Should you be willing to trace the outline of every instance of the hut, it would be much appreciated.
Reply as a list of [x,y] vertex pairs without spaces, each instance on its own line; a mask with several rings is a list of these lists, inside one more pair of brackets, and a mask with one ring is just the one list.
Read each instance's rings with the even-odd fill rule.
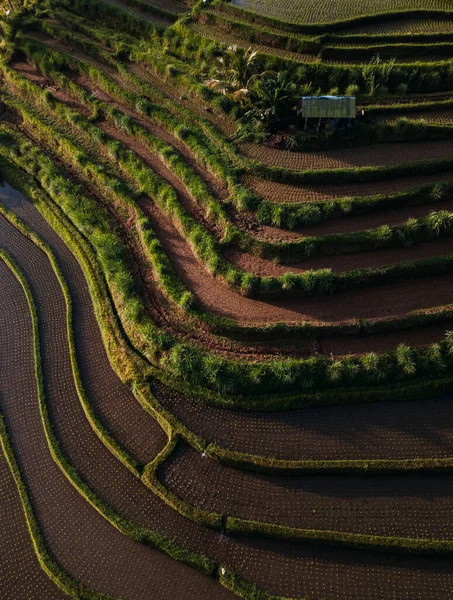
[[335,126],[350,126],[353,120],[355,120],[357,115],[356,102],[356,98],[352,96],[302,96],[299,100],[297,110],[297,114],[306,129],[313,124],[318,130],[322,123],[330,122]]

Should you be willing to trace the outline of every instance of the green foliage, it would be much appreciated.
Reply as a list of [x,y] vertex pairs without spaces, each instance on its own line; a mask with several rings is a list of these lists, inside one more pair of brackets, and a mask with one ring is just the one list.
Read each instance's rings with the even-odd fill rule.
[[248,98],[250,107],[244,116],[244,119],[254,119],[262,122],[268,132],[283,120],[288,118],[288,116],[295,105],[296,91],[296,86],[287,74],[281,72],[276,74],[261,77],[252,88]]

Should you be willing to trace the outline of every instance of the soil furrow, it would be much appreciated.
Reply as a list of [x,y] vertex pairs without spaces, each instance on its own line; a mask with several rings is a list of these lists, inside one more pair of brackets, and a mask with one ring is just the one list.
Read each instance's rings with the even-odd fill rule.
[[[281,542],[222,535],[205,529],[179,516],[160,501],[110,454],[95,435],[81,413],[80,405],[68,389],[63,403],[56,402],[50,388],[48,396],[51,414],[61,446],[70,461],[88,484],[118,512],[141,525],[150,527],[196,550],[203,549],[208,555],[257,583],[259,587],[283,595],[297,597],[304,593],[315,600],[328,596],[342,599],[361,598],[382,586],[386,595],[404,597],[404,590],[416,580],[421,595],[434,591],[441,593],[453,578],[453,570],[448,561],[430,559],[382,556],[335,549],[304,547]],[[43,278],[52,297],[52,314],[56,311],[55,298],[58,292],[53,289],[51,273],[47,273],[45,265],[35,264],[39,257],[35,256],[33,264],[29,266],[26,253],[19,260],[34,289],[37,277]],[[144,567],[134,558],[134,576],[143,570],[153,579],[153,589],[160,590],[156,573]],[[185,588],[185,599],[189,589],[198,599],[201,594],[199,584],[192,584],[177,576],[178,583]],[[159,592],[159,598],[179,598],[177,591],[167,589]],[[57,335],[53,342],[61,355],[61,346]],[[215,588],[215,599],[223,597],[221,588]],[[168,588],[168,573],[172,572],[170,566],[164,569]],[[357,577],[363,582],[357,589],[353,583]],[[47,389],[51,382],[46,368]],[[147,580],[143,575],[139,580],[144,586]],[[73,547],[63,541],[63,549]],[[67,511],[65,500],[59,504]],[[36,445],[32,445],[34,458],[36,453]],[[42,312],[43,301],[37,304]],[[345,591],[338,595],[338,589]],[[208,590],[205,597],[210,598]],[[44,319],[43,327],[47,327]]]
[[310,258],[300,262],[284,264],[278,264],[274,261],[236,250],[228,250],[224,252],[227,259],[239,268],[260,276],[280,276],[287,272],[302,273],[308,270],[330,268],[333,272],[338,273],[359,269],[382,267],[447,255],[453,253],[453,238],[443,238],[435,241],[418,243],[408,248],[392,248],[352,254],[339,254]]
[[[31,228],[47,241],[54,252],[60,265],[72,298],[76,353],[82,381],[96,415],[117,440],[140,462],[144,464],[158,454],[165,445],[167,437],[157,422],[143,410],[127,386],[121,382],[111,368],[102,340],[98,324],[95,317],[86,281],[78,264],[68,249],[39,214],[22,195],[9,186],[0,189],[0,201],[17,215]],[[22,237],[18,234],[14,235],[5,233],[5,238],[2,245],[18,262],[26,256],[32,264],[35,253],[33,243],[24,244]],[[58,305],[61,310],[58,314],[43,314],[43,319],[60,318],[61,329],[60,333],[62,348],[68,345],[64,343],[65,327],[65,305]],[[48,282],[43,277],[35,282],[39,293],[37,300],[48,297]],[[65,361],[66,377],[70,377],[70,364]],[[54,302],[61,298],[56,289]],[[50,310],[50,306],[43,304],[42,310]],[[54,377],[60,377],[62,373],[56,372]],[[47,355],[43,350],[44,363]],[[49,377],[54,372],[50,368]]]
[[299,323],[308,321],[338,323],[351,319],[361,318],[372,319],[401,316],[414,310],[450,304],[452,300],[451,291],[451,278],[447,276],[439,276],[426,279],[414,279],[410,281],[339,293],[333,296],[273,301],[263,301],[244,297],[227,288],[225,284],[209,274],[195,256],[186,240],[168,220],[156,206],[150,203],[143,206],[162,244],[183,282],[194,294],[199,305],[205,310],[217,315],[232,318],[243,324],[250,323],[283,322]]
[[[0,583],[3,600],[30,600],[32,592],[34,598],[44,598],[48,600],[64,600],[70,598],[53,583],[41,567],[33,548],[33,543],[26,525],[25,517],[15,483],[5,458],[0,451],[0,550],[2,557],[0,564]],[[4,269],[0,267],[2,274]]]
[[258,161],[272,167],[280,167],[298,171],[311,170],[374,167],[381,166],[391,166],[410,163],[432,159],[450,158],[453,151],[453,140],[447,140],[437,141],[393,143],[386,143],[369,146],[313,152],[294,152],[253,144],[242,144],[240,148],[247,157]]
[[206,458],[189,447],[181,443],[167,460],[159,467],[158,479],[178,497],[199,508],[229,516],[301,529],[324,530],[381,536],[443,540],[451,540],[453,536],[450,525],[453,500],[453,475],[436,475],[382,476],[376,477],[328,475],[319,476],[272,476],[240,471]]
[[[161,598],[185,600],[188,589],[196,591],[192,597],[197,599],[204,588],[208,598],[216,584],[200,573],[177,563],[159,552],[126,538],[103,518],[77,492],[57,467],[50,454],[39,413],[33,356],[31,320],[28,306],[22,288],[4,263],[0,263],[0,283],[3,301],[0,313],[2,340],[0,347],[3,376],[0,380],[1,400],[8,430],[11,436],[18,463],[30,493],[34,510],[43,536],[53,556],[71,577],[89,587],[125,599],[148,599],[151,586]],[[59,403],[65,406],[70,382],[61,371],[57,381],[51,383]],[[169,573],[173,573],[174,587],[169,589],[168,580]],[[1,245],[9,234],[2,226]],[[60,345],[53,348],[59,357],[63,349]],[[56,345],[59,331],[53,331]],[[52,310],[56,311],[60,308],[55,303]],[[101,475],[108,480],[107,471]],[[31,265],[38,270],[39,265]],[[77,428],[73,435],[78,436]]]
[[447,397],[424,401],[381,403],[377,402],[369,405],[333,406],[273,412],[248,411],[247,413],[207,406],[195,397],[189,397],[154,380],[152,390],[159,402],[191,430],[213,443],[232,451],[289,460],[386,459],[445,458],[453,455],[453,423],[452,406],[453,398]]
[[325,202],[341,198],[348,198],[365,197],[377,195],[389,195],[400,192],[404,192],[426,184],[453,180],[453,173],[449,171],[442,171],[438,173],[413,175],[408,177],[400,177],[393,179],[378,181],[351,183],[339,183],[324,185],[307,185],[299,186],[270,181],[250,174],[245,177],[245,182],[248,187],[269,202],[282,203]]

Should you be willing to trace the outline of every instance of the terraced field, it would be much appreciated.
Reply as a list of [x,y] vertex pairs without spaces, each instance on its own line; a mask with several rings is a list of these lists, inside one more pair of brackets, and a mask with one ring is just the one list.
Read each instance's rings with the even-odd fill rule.
[[446,0],[398,0],[394,1],[384,0],[362,0],[356,3],[352,3],[347,0],[339,0],[333,4],[327,3],[321,4],[311,1],[302,4],[296,0],[290,0],[278,5],[270,0],[232,0],[232,4],[239,6],[250,12],[293,23],[328,23],[361,16],[392,11],[402,11],[428,9],[433,10],[448,10],[452,7]]
[[[51,0],[14,9],[0,19],[0,599],[453,600],[453,77],[451,77],[449,10],[442,0],[355,3],[187,2],[184,0]],[[277,99],[279,83],[296,96],[308,92],[340,94],[351,88],[365,114],[355,129],[329,135],[306,133],[295,125],[294,102]],[[267,125],[266,136],[255,120],[254,104],[265,106],[266,84],[271,81],[275,106],[287,101],[287,114],[278,120],[278,108],[259,117]],[[385,83],[378,94],[368,85],[367,72],[377,77],[398,46]],[[385,62],[369,66],[369,55],[379,45]]]

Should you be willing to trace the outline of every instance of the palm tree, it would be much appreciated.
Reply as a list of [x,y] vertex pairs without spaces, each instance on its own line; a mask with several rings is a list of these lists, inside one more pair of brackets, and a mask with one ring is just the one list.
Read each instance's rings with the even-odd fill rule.
[[290,110],[291,106],[295,99],[296,87],[287,74],[283,73],[268,72],[263,74],[253,87],[250,95],[251,109],[245,114],[264,123],[267,131],[270,131],[275,122],[285,113]]
[[251,80],[256,74],[256,62],[257,52],[250,48],[246,49],[235,46],[229,46],[223,55],[217,59],[217,71],[215,77],[206,82],[207,86],[226,95],[230,94],[235,95],[239,98],[247,94]]

